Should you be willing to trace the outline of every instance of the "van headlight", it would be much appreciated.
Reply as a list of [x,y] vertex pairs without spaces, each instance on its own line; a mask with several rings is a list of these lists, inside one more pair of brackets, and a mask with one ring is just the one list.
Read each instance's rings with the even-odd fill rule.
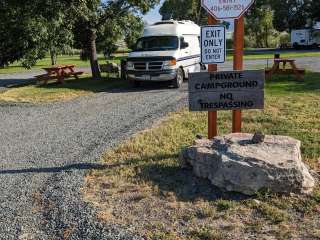
[[167,70],[165,69],[175,69],[177,64],[177,60],[175,59],[171,60],[164,61],[163,68],[163,69]]
[[134,63],[132,61],[128,61],[127,64],[126,69],[129,70],[134,70]]

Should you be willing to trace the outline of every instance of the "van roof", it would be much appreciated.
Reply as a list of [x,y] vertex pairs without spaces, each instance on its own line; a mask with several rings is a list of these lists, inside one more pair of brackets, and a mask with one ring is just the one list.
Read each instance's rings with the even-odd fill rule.
[[188,21],[184,20],[185,21],[165,20],[167,21],[162,21],[154,23],[153,25],[147,26],[144,30],[143,36],[145,37],[150,36],[172,36],[193,35],[200,35],[200,27],[192,21]]

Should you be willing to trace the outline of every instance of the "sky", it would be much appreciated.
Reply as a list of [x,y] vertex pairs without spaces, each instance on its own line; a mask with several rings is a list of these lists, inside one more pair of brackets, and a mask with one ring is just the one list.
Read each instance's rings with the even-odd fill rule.
[[[161,20],[162,17],[161,16],[159,13],[159,9],[160,9],[164,1],[165,0],[161,0],[160,4],[159,4],[147,14],[144,16],[143,17],[144,21],[149,22],[147,23],[151,24],[160,20]],[[233,25],[233,21],[230,21],[231,25],[229,31],[232,32],[234,27]]]
[[146,15],[142,18],[149,23],[153,23],[157,21],[161,20],[161,15],[159,14],[159,10],[162,5],[164,1],[165,0],[161,0],[160,4],[158,5]]

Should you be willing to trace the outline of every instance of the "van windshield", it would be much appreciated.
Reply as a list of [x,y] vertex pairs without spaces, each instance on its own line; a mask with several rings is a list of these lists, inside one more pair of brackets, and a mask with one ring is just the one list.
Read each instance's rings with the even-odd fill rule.
[[154,36],[150,37],[145,37],[141,38],[138,40],[136,45],[134,51],[153,51],[170,50],[174,50],[178,49],[179,44],[178,39],[178,37],[174,36]]

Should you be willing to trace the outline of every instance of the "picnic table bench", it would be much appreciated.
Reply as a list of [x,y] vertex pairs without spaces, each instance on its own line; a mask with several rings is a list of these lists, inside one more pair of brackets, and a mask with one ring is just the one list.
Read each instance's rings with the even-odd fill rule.
[[[300,79],[305,73],[305,69],[298,68],[295,63],[296,60],[292,59],[279,58],[275,58],[274,61],[272,68],[267,68],[266,70],[266,74],[267,76],[271,76],[274,74],[293,74]],[[287,68],[285,67],[289,64],[291,68]]]
[[38,83],[43,82],[45,83],[43,84],[47,84],[49,80],[54,79],[56,79],[59,83],[63,84],[65,79],[73,76],[74,77],[77,79],[79,79],[79,77],[78,76],[83,74],[85,72],[81,71],[75,71],[75,65],[60,65],[58,66],[43,68],[47,73],[35,76],[35,79],[36,77]]

